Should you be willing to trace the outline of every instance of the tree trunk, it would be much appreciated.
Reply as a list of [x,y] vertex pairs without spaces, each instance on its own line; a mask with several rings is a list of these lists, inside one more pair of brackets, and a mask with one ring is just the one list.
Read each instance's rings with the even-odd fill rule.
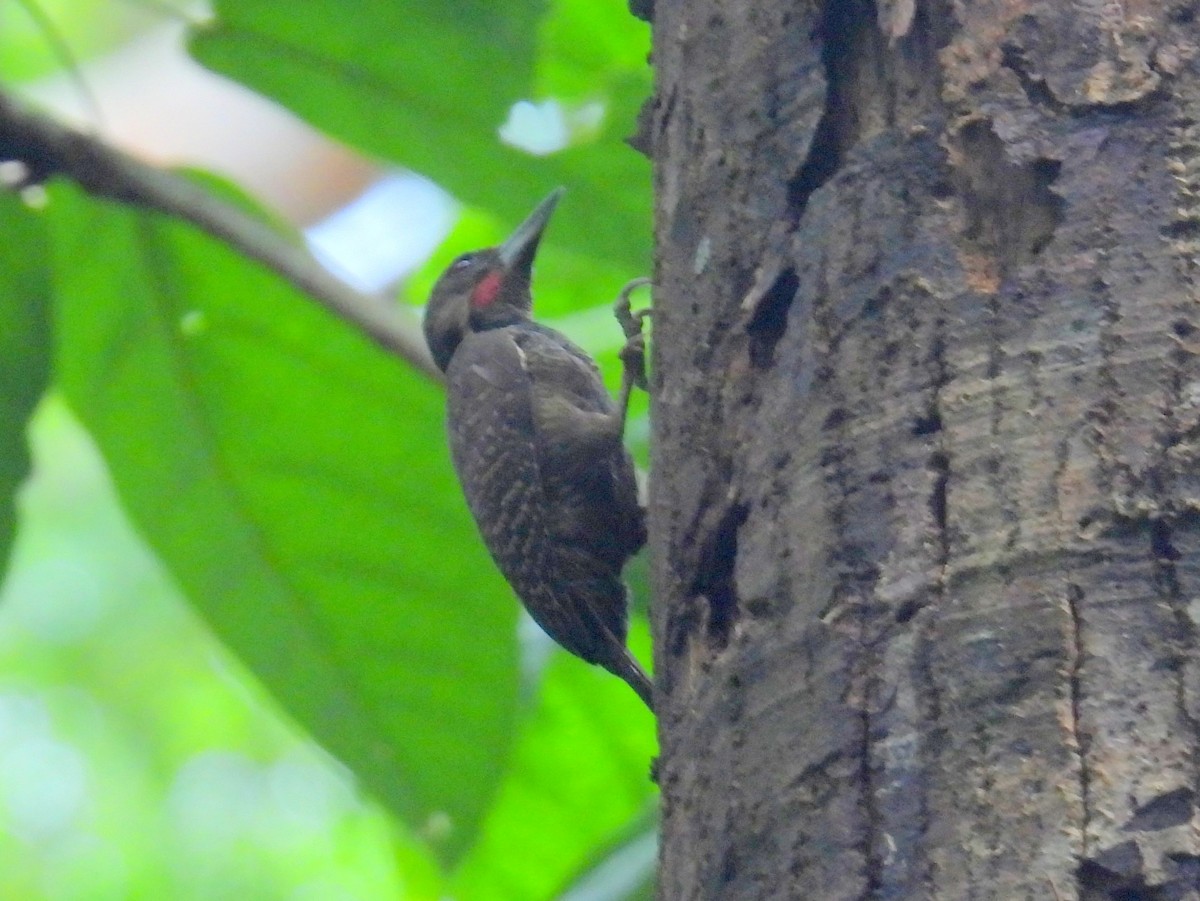
[[656,160],[658,245],[651,515],[664,806],[661,889],[663,899],[1200,899],[1200,645],[1200,314],[1196,278],[1200,245],[1200,5],[1196,2],[949,0],[703,0],[659,2],[654,29],[658,83],[648,139]]

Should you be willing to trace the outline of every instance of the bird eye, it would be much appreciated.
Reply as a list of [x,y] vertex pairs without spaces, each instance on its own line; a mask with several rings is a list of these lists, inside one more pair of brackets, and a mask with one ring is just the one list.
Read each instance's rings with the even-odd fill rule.
[[452,263],[450,268],[458,270],[467,267],[475,258],[475,253],[467,253],[462,255]]

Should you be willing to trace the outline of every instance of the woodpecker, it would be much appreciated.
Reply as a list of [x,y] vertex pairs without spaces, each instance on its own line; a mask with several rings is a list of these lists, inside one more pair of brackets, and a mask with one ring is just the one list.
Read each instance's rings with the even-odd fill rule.
[[424,319],[424,333],[432,357],[446,377],[447,429],[453,465],[476,523],[491,556],[534,620],[564,649],[623,678],[652,710],[652,682],[626,647],[628,592],[620,577],[625,564],[646,542],[644,511],[639,503],[633,463],[621,440],[631,387],[639,381],[644,349],[639,322],[631,328],[626,291],[622,321],[629,341],[622,353],[626,371],[618,401],[614,404],[591,357],[562,334],[532,320],[531,270],[543,232],[563,192],[560,187],[539,204],[502,245],[459,255],[434,284]]

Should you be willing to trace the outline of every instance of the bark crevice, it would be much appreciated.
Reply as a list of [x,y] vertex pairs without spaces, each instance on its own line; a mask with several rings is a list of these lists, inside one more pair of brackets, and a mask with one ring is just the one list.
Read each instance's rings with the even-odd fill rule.
[[747,519],[748,511],[743,504],[729,504],[724,514],[705,539],[698,560],[697,570],[689,592],[690,597],[705,599],[708,612],[704,634],[712,650],[721,651],[727,646],[739,613],[740,604],[735,579],[735,569],[738,547],[738,531]]
[[824,4],[818,29],[822,42],[821,54],[825,75],[825,102],[823,112],[815,130],[805,161],[788,184],[788,217],[792,225],[799,222],[813,193],[832,178],[841,166],[846,152],[858,139],[859,123],[856,116],[854,69],[862,40],[877,35],[875,5],[871,0],[829,0]]
[[864,838],[865,885],[863,897],[867,899],[876,898],[883,884],[887,856],[883,817],[877,795],[879,788],[876,773],[877,764],[875,748],[874,721],[872,706],[874,700],[877,663],[874,652],[864,645],[860,649],[860,657],[863,662],[861,677],[864,681],[861,717],[861,740],[859,758]]
[[1076,756],[1078,771],[1081,813],[1080,834],[1080,859],[1085,859],[1089,853],[1089,827],[1092,820],[1091,780],[1092,776],[1088,762],[1089,738],[1083,727],[1083,671],[1085,656],[1082,610],[1085,594],[1083,588],[1075,583],[1068,583],[1066,597],[1066,611],[1068,615],[1067,675],[1069,690],[1070,716],[1070,745]]
[[757,369],[768,369],[772,363],[776,346],[786,331],[788,313],[799,287],[799,280],[794,266],[786,266],[775,278],[768,289],[757,302],[753,312],[745,327],[749,339],[748,352],[751,365]]
[[945,323],[941,318],[934,320],[929,359],[932,370],[932,382],[927,412],[917,425],[924,425],[928,431],[922,433],[914,426],[913,435],[936,434],[935,449],[930,455],[927,465],[932,476],[930,497],[928,503],[935,531],[935,552],[936,580],[934,588],[935,602],[944,599],[951,548],[948,526],[949,483],[951,472],[951,462],[946,435],[943,430],[943,395],[951,379],[950,367],[946,358]]

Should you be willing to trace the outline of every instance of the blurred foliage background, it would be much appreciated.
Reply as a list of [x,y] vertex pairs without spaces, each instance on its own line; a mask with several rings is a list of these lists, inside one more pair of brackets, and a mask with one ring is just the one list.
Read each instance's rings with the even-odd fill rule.
[[[632,899],[652,896],[656,817],[653,720],[623,683],[560,652],[525,618],[480,546],[447,462],[439,388],[231,248],[163,216],[98,201],[58,181],[0,199],[0,557],[8,562],[0,602],[0,901],[34,899]],[[419,4],[405,0],[227,0],[208,8],[111,0],[21,0],[0,5],[0,78],[5,89],[162,163],[206,166],[212,137],[191,128],[205,116],[226,124],[217,169],[236,183],[201,182],[263,206],[265,220],[302,231],[322,257],[351,274],[385,250],[395,265],[366,281],[394,302],[418,306],[445,262],[463,250],[495,242],[556,184],[569,189],[538,262],[537,312],[594,352],[615,385],[620,332],[607,310],[621,283],[650,269],[650,165],[623,143],[650,88],[649,31],[617,0],[443,0]],[[174,83],[159,66],[162,46],[288,110],[243,118],[236,87],[229,107]],[[159,90],[169,114],[112,99],[116,71],[135,94]],[[644,462],[647,431],[644,399],[629,434]],[[642,611],[635,612],[632,645],[644,660],[650,648]],[[631,580],[644,604],[644,573],[635,565]],[[275,181],[249,174],[256,154]]]

